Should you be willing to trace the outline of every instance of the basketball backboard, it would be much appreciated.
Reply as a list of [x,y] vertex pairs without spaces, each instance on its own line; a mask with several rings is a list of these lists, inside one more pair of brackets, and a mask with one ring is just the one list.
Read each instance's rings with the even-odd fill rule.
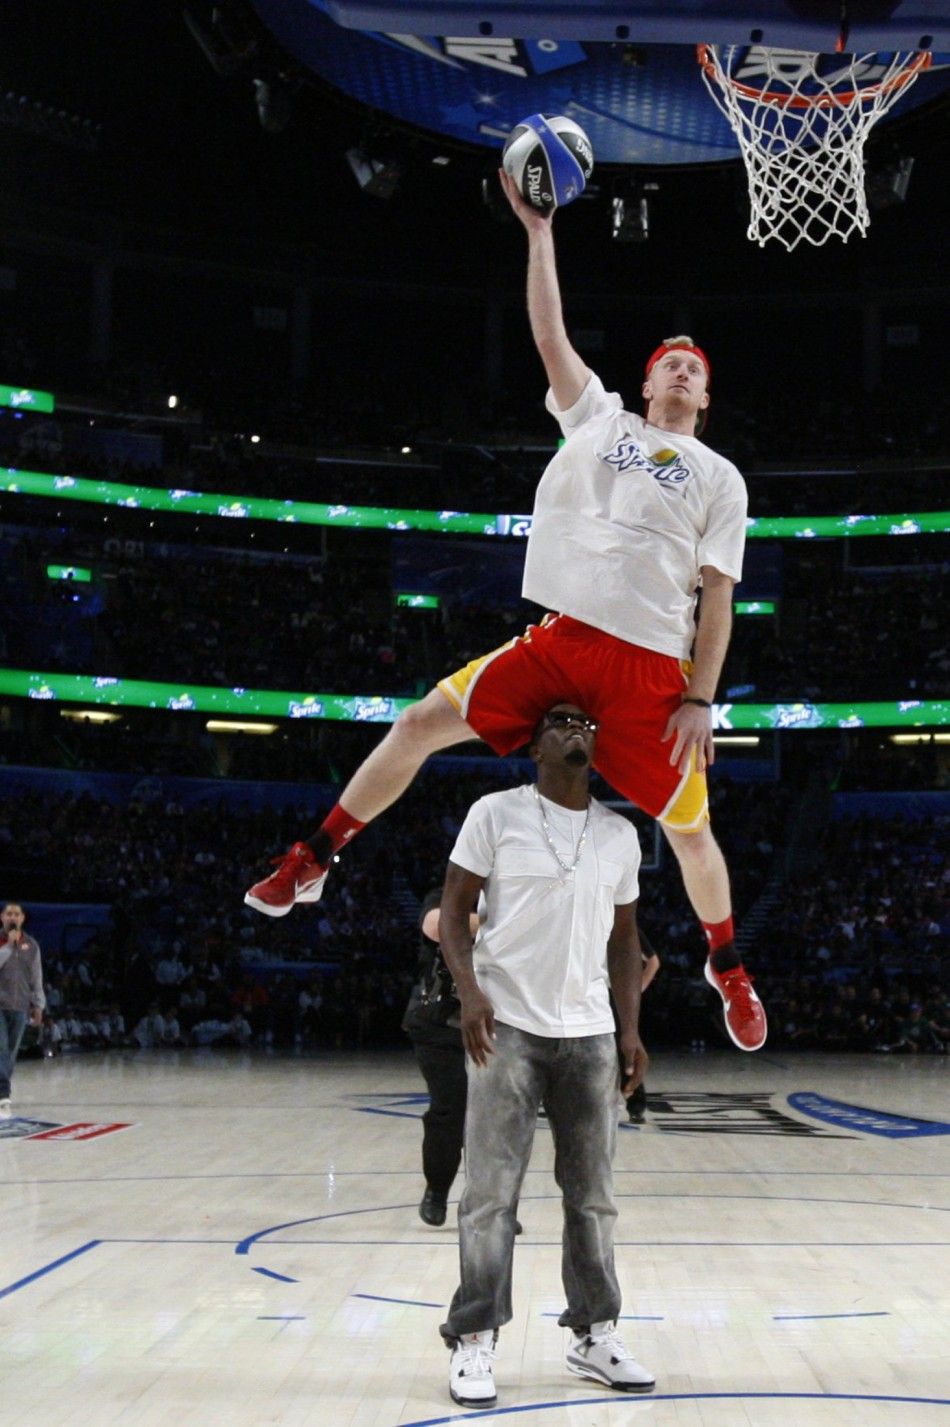
[[843,0],[842,5],[828,0],[686,0],[496,0],[439,0],[435,3],[415,3],[411,0],[328,0],[322,6],[336,23],[348,28],[418,34],[442,33],[471,37],[508,36],[611,42],[625,39],[646,44],[759,44],[832,53],[838,46],[843,15],[854,50],[918,49],[935,50],[950,44],[950,11],[942,0]]

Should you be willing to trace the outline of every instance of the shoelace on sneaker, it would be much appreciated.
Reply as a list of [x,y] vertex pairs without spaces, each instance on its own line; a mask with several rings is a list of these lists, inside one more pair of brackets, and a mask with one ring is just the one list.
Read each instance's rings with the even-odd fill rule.
[[751,991],[754,979],[740,966],[718,974],[718,978],[728,992],[733,995],[737,992],[744,995]]
[[480,1343],[461,1342],[459,1346],[461,1359],[458,1365],[460,1375],[468,1377],[475,1376],[483,1376],[491,1372],[495,1351],[494,1346],[488,1347]]
[[597,1346],[603,1346],[609,1348],[612,1357],[618,1361],[629,1360],[631,1356],[617,1330],[613,1328],[596,1336],[588,1335],[592,1343]]

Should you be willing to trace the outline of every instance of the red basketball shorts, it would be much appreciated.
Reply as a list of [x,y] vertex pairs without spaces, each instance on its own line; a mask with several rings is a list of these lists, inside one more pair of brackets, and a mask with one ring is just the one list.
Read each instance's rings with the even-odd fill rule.
[[672,741],[660,742],[668,720],[681,703],[690,663],[635,645],[564,615],[546,615],[540,624],[529,626],[524,634],[441,680],[437,685],[473,730],[501,756],[529,742],[542,715],[557,702],[572,702],[599,721],[594,766],[619,793],[676,832],[698,831],[709,819],[706,778],[693,767],[684,775],[669,763]]

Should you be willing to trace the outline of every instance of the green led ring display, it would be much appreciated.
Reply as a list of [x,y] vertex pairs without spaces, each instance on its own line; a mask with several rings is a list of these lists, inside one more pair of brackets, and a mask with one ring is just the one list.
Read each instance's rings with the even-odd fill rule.
[[[180,684],[97,676],[0,669],[0,695],[113,707],[136,707],[198,712],[217,715],[333,720],[389,724],[414,700],[401,697],[310,693]],[[837,703],[796,702],[776,704],[719,703],[713,707],[713,725],[715,730],[777,730],[868,727],[923,728],[944,727],[950,720],[950,701],[911,700]]]
[[[151,487],[48,474],[8,468],[0,472],[0,492],[134,509],[295,524],[404,531],[415,530],[524,538],[530,533],[531,515],[478,513],[344,505]],[[754,518],[748,521],[747,533],[750,538],[802,538],[912,535],[950,532],[950,512],[944,511],[871,515]]]

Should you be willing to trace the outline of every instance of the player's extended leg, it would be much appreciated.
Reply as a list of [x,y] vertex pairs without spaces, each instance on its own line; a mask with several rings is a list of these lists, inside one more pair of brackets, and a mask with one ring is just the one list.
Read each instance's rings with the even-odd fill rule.
[[435,687],[422,700],[403,711],[386,736],[352,776],[339,801],[314,836],[297,843],[278,860],[277,871],[248,889],[244,902],[269,916],[285,916],[296,902],[316,902],[320,898],[332,855],[368,823],[392,804],[406,790],[428,755],[455,744],[478,737],[442,691]]
[[692,832],[679,831],[661,823],[664,833],[679,863],[687,895],[703,926],[709,946],[709,955],[705,965],[705,979],[720,995],[723,1001],[725,1024],[730,1037],[739,1048],[750,1051],[760,1049],[767,1036],[767,1022],[764,1009],[735,947],[728,868],[708,822],[704,822]]

